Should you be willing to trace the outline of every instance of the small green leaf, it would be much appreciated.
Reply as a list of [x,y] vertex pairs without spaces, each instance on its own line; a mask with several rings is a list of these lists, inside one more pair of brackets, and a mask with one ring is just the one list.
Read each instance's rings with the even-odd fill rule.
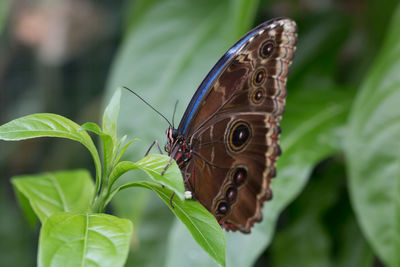
[[156,154],[152,154],[142,159],[135,163],[131,162],[125,161],[118,163],[112,172],[110,176],[110,186],[123,174],[131,170],[138,169],[145,171],[154,181],[158,182],[174,191],[179,198],[184,199],[184,192],[185,190],[181,173],[175,161],[171,160],[171,164],[162,176],[161,173],[166,167],[171,159],[170,157],[163,155]]
[[[182,175],[180,170],[175,161],[170,158],[169,156],[156,154],[152,154],[147,156],[140,160],[136,162],[138,168],[146,172],[151,178],[160,183],[168,187],[174,191],[181,199],[185,199],[183,195],[185,191]],[[165,169],[168,164],[170,164],[167,169]],[[166,170],[162,176],[161,173]]]
[[102,131],[101,129],[98,124],[97,124],[93,122],[89,122],[85,123],[80,127],[84,130],[92,132],[100,136],[104,133]]
[[94,188],[92,179],[88,171],[84,170],[75,170],[73,171],[66,171],[33,175],[16,176],[12,178],[12,182],[18,194],[22,194],[24,198],[20,198],[22,203],[24,199],[28,200],[32,208],[43,224],[46,218],[56,212],[86,212],[90,210],[90,202]]
[[92,140],[86,131],[83,131],[79,125],[72,121],[62,116],[48,113],[41,113],[39,114],[34,114],[19,118],[0,126],[0,140],[11,141],[16,141],[40,137],[58,137],[70,139],[82,143],[90,152],[94,160],[96,171],[96,188],[99,188],[101,173],[101,165],[99,156],[96,148]]
[[[218,223],[213,215],[209,212],[199,203],[193,200],[182,200],[176,197],[172,198],[173,207],[169,206],[173,192],[169,189],[152,182],[140,181],[121,186],[118,190],[130,187],[143,187],[151,190],[158,194],[158,195],[167,205],[186,227],[199,245],[220,265],[225,266],[225,255],[226,243],[225,236],[221,227]],[[181,244],[183,248],[186,244]]]
[[[121,159],[125,152],[133,142],[137,140],[138,139],[134,139],[132,140],[123,146],[121,150],[119,151],[117,156],[115,160],[115,162],[120,162]],[[120,140],[120,144],[122,144],[124,138]],[[125,135],[124,137],[126,137]]]
[[114,143],[112,138],[110,135],[103,133],[103,132],[97,124],[92,122],[87,122],[80,127],[83,129],[92,132],[100,136],[103,146],[103,158],[104,156],[103,165],[103,171],[104,175],[105,175],[109,174],[107,173],[111,167],[113,163],[114,147]]
[[119,218],[105,214],[56,213],[49,217],[44,223],[40,233],[38,259],[38,266],[42,267],[59,266],[94,266],[105,267],[110,266],[114,267],[123,266],[126,260],[128,253],[132,231],[132,223],[128,220]]
[[111,99],[104,112],[103,117],[103,132],[106,134],[110,135],[115,143],[116,143],[117,137],[117,130],[116,130],[119,111],[120,105],[121,90],[119,87],[114,93]]

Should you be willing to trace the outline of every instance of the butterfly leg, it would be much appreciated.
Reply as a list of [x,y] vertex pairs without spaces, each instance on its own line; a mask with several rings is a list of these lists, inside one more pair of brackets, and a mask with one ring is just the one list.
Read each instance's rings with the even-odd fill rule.
[[[146,157],[155,144],[156,145],[161,155],[162,154],[163,154],[158,142],[158,140],[154,140],[145,154]],[[168,168],[172,163],[172,158],[170,158],[169,162],[167,164],[161,173],[162,177]],[[174,191],[170,198],[170,204],[172,208],[174,208],[173,201],[174,195],[175,197],[175,193]],[[164,185],[160,185],[164,188],[166,187]]]
[[172,163],[173,158],[171,156],[167,164],[164,168],[162,172],[161,173],[162,177],[168,168]]
[[174,208],[173,201],[174,195],[175,197],[175,193],[174,191],[170,198],[170,204],[172,208]]
[[154,140],[148,149],[144,156],[147,156],[152,148],[153,148],[154,145],[156,145],[158,149],[160,154],[164,154],[163,153],[159,145],[158,140]]
[[[158,140],[154,140],[145,154],[146,157],[155,144],[156,145],[161,155],[162,154],[163,154],[158,142]],[[165,172],[172,163],[172,158],[170,158],[170,159],[167,165],[166,165],[161,173],[162,177],[163,176]],[[174,191],[170,198],[170,204],[172,208],[174,208],[173,201],[174,195],[175,197],[175,193]],[[166,186],[162,185],[161,184],[162,188],[166,188],[164,187]]]

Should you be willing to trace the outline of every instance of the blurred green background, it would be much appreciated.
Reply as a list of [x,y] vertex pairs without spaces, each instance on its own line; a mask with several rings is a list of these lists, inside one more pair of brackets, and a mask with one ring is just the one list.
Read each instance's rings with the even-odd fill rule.
[[[129,0],[123,1],[101,0],[1,0],[0,5],[0,125],[28,113],[50,112],[65,116],[81,124],[87,121],[99,122],[104,105],[118,86],[125,85],[135,90],[171,119],[175,101],[179,99],[177,118],[181,116],[200,82],[219,58],[233,43],[254,26],[274,17],[285,16],[296,20],[299,30],[298,50],[289,76],[287,110],[282,123],[282,156],[278,161],[278,177],[272,181],[274,200],[265,204],[263,222],[257,225],[251,235],[227,234],[228,247],[227,260],[229,266],[400,266],[400,212],[399,141],[400,45],[400,20],[399,1],[357,0],[248,0],[185,0]],[[93,165],[89,153],[80,145],[67,140],[38,139],[14,143],[0,142],[0,266],[35,266],[39,226],[30,226],[20,210],[9,179],[15,175],[85,167],[93,173]],[[130,254],[126,266],[213,266],[213,261],[196,245],[183,227],[155,195],[144,190],[132,189],[117,195],[108,212],[130,219],[134,222],[134,235]],[[131,160],[139,160],[153,140],[157,139],[164,144],[167,125],[161,118],[132,95],[124,91],[119,122],[119,134],[140,139],[126,155]],[[140,179],[143,174],[135,173],[124,179]]]

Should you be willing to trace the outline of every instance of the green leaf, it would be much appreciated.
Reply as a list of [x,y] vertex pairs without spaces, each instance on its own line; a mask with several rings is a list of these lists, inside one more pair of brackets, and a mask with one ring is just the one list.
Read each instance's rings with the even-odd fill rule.
[[353,107],[349,122],[349,133],[346,144],[346,153],[350,178],[350,191],[358,219],[365,234],[372,247],[384,263],[389,266],[400,266],[400,203],[400,111],[399,107],[400,99],[400,27],[400,6],[395,13],[392,24],[379,56],[362,86],[359,94]]
[[[175,161],[170,158],[169,156],[156,154],[151,154],[136,162],[137,167],[142,170],[146,172],[152,179],[168,187],[172,190],[182,199],[184,199],[183,195],[185,191],[182,175],[180,170]],[[168,164],[170,164],[163,175],[161,174],[164,170]]]
[[[325,267],[336,266],[348,267],[355,266],[364,267],[373,266],[374,256],[357,225],[344,183],[346,178],[345,166],[333,159],[325,161],[316,168],[306,188],[301,194],[287,209],[285,215],[285,223],[281,224],[272,244],[268,251],[270,265],[275,267],[290,266]],[[307,244],[302,246],[298,244]]]
[[[338,12],[332,11],[323,14],[323,16],[319,15],[312,17],[300,18],[297,22],[300,28],[299,32],[297,48],[293,64],[290,68],[289,81],[288,87],[290,92],[291,84],[304,84],[305,87],[310,86],[314,88],[320,87],[324,88],[330,86],[336,82],[335,74],[339,71],[336,63],[338,58],[342,52],[342,47],[348,40],[349,30],[351,23],[347,15],[345,16]],[[347,68],[346,71],[340,70],[343,76],[351,75],[355,76],[354,70]]]
[[235,26],[231,28],[235,29],[235,39],[239,39],[247,32],[252,28],[256,15],[257,11],[259,8],[259,0],[234,0],[230,2],[230,6],[231,10],[230,15],[232,19]]
[[88,149],[92,156],[95,164],[96,172],[96,188],[99,187],[101,176],[101,165],[99,156],[96,148],[92,140],[85,130],[84,132],[79,125],[72,121],[62,116],[54,114],[44,113],[39,114],[34,114],[19,118],[0,126],[0,140],[11,141],[16,141],[40,137],[58,137],[65,138],[80,142],[82,144]]
[[[243,17],[244,10],[239,10],[237,1],[224,0],[220,1],[207,0],[199,2],[180,0],[169,0],[165,1],[156,1],[145,9],[143,14],[139,14],[141,20],[135,20],[134,31],[127,35],[114,63],[107,86],[108,99],[117,86],[124,85],[134,90],[147,100],[163,114],[171,118],[175,101],[179,99],[180,103],[188,103],[196,88],[217,60],[234,42],[238,35],[238,24],[235,18],[221,16],[221,13],[232,11],[242,12],[239,18],[246,23],[251,20]],[[125,133],[129,136],[138,136],[149,146],[154,139],[165,140],[165,131],[167,127],[159,116],[129,92],[122,92],[119,131]],[[146,150],[146,145],[132,151],[131,158],[142,157]],[[178,105],[176,114],[182,114],[186,105]]]
[[105,176],[107,176],[109,171],[113,164],[114,147],[114,143],[112,137],[108,134],[103,133],[103,132],[97,124],[92,122],[87,122],[80,127],[83,129],[92,132],[96,134],[101,138],[103,146],[103,158],[104,156],[103,165],[103,172]]
[[122,89],[118,88],[113,95],[103,114],[103,132],[111,136],[114,142],[115,143],[116,143],[117,137],[117,121],[119,112],[120,104],[121,90]]
[[83,130],[92,132],[100,136],[104,134],[101,129],[99,125],[93,122],[86,122],[88,123],[84,123],[81,127]]
[[86,212],[90,210],[90,202],[94,188],[92,179],[88,171],[84,170],[76,170],[72,171],[66,171],[33,175],[16,176],[12,178],[12,182],[16,191],[24,197],[20,198],[23,204],[24,200],[28,200],[30,205],[42,223],[52,214],[58,212]]
[[[138,139],[134,139],[132,140],[123,146],[121,150],[119,151],[117,156],[116,157],[115,162],[120,162],[120,161],[123,156],[125,152],[133,142],[137,140]],[[121,138],[120,144],[124,143],[123,142],[123,141]]]
[[63,266],[97,266],[101,267],[112,266],[112,267],[123,266],[128,253],[132,231],[132,223],[128,220],[119,218],[105,214],[56,213],[49,217],[44,223],[40,233],[39,243],[38,262],[38,267]]
[[175,161],[171,161],[171,166],[170,164],[163,175],[161,175],[162,172],[170,162],[171,158],[167,156],[163,155],[156,154],[152,154],[147,156],[135,163],[131,162],[125,161],[118,163],[111,173],[110,178],[110,186],[123,174],[131,170],[138,169],[145,171],[154,181],[158,182],[174,191],[179,198],[184,199],[184,195],[185,187],[184,189],[183,179],[180,170]]
[[[212,214],[207,211],[201,204],[193,200],[181,200],[175,197],[172,199],[173,207],[170,206],[171,197],[174,192],[169,189],[158,184],[144,181],[139,181],[121,186],[118,190],[130,187],[143,187],[151,190],[158,194],[158,195],[167,205],[186,227],[192,236],[201,247],[220,265],[225,266],[225,257],[226,241],[222,229]],[[186,245],[185,244],[181,244],[182,248]]]
[[[25,217],[32,229],[35,229],[38,223],[38,216],[34,210],[33,209],[28,198],[20,191],[14,183],[14,190],[18,200],[19,204],[21,207],[23,211]],[[10,181],[13,182],[13,180]]]

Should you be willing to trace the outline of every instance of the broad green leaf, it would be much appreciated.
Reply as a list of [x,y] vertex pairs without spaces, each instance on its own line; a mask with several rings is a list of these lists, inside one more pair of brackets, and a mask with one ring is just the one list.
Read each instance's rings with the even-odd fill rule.
[[[220,265],[225,266],[225,257],[226,241],[222,229],[212,214],[207,211],[201,204],[193,200],[181,200],[176,197],[171,198],[173,194],[171,190],[158,184],[151,182],[141,181],[139,182],[135,182],[121,186],[118,190],[130,187],[143,187],[151,190],[158,194],[158,195],[167,205],[186,227],[192,236],[203,249]],[[184,248],[186,244],[182,243],[180,247]],[[170,201],[172,201],[173,207],[171,207]]]
[[358,219],[365,234],[372,247],[384,263],[389,266],[400,266],[400,202],[400,111],[399,107],[400,99],[400,6],[395,13],[387,38],[376,61],[362,86],[351,113],[349,124],[349,133],[346,144],[346,156],[348,164],[350,191]]
[[[302,89],[291,93],[287,101],[287,108],[281,124],[282,131],[281,144],[283,154],[278,160],[277,177],[272,180],[273,199],[264,204],[263,213],[263,221],[255,225],[251,234],[245,235],[238,233],[227,233],[227,266],[252,266],[256,260],[269,244],[273,236],[276,222],[280,213],[291,201],[295,199],[304,187],[315,164],[327,156],[338,152],[342,147],[342,141],[345,131],[344,127],[349,109],[353,98],[353,93],[347,90]],[[180,253],[194,256],[185,258],[185,262],[191,266],[212,266],[210,262],[198,260],[203,258],[196,245],[190,240],[190,236],[181,234],[182,229],[174,229],[174,233],[179,233],[179,236],[171,236],[170,248],[168,253],[171,258],[167,266],[183,266],[183,260],[174,260]],[[184,248],[178,248],[181,243],[186,244]],[[183,228],[179,225],[175,224],[175,228]]]
[[[380,46],[381,47],[384,40],[387,32],[387,28],[390,26],[391,20],[394,14],[399,3],[399,0],[388,0],[383,3],[379,0],[370,0],[366,2],[366,10],[365,17],[368,17],[368,21],[365,23],[368,28],[368,33],[371,39],[372,47],[379,51]],[[373,52],[373,56],[376,56],[377,52],[369,51],[369,53]]]
[[104,133],[110,135],[115,143],[116,143],[117,137],[117,121],[119,112],[120,104],[121,90],[122,89],[118,88],[113,95],[103,114],[103,124],[102,128]]
[[163,1],[164,0],[137,0],[135,1],[131,1],[126,9],[124,10],[125,14],[125,22],[123,26],[124,26],[125,33],[129,35],[133,30],[138,21],[140,22],[143,16],[148,14],[148,9],[152,8],[156,5]]
[[105,214],[56,213],[49,217],[44,223],[40,232],[38,259],[38,267],[63,266],[85,266],[114,267],[123,266],[128,253],[132,231],[132,223],[128,220],[119,218]]
[[12,182],[17,192],[22,195],[21,201],[28,200],[30,205],[42,223],[52,214],[58,212],[86,212],[90,210],[90,202],[94,189],[93,181],[88,171],[84,170],[75,170],[73,171],[63,171],[50,173],[46,173],[34,175],[26,175],[13,177]]
[[31,205],[29,200],[17,187],[14,182],[14,190],[18,200],[19,204],[23,211],[25,217],[29,224],[34,230],[37,225],[39,220],[38,221],[38,216]]
[[[166,247],[168,246],[167,241],[170,233],[167,230],[176,217],[164,204],[158,197],[155,197],[153,193],[148,190],[134,190],[134,194],[140,194],[144,197],[134,199],[139,199],[142,210],[137,211],[132,209],[129,216],[135,216],[136,224],[134,221],[135,229],[140,226],[141,230],[140,232],[135,231],[134,243],[133,244],[130,256],[128,258],[126,266],[165,266],[165,260],[167,253]],[[142,218],[151,218],[160,222],[160,224],[148,223],[148,220]],[[132,190],[127,190],[121,192],[118,196],[125,193],[132,194]],[[203,250],[200,246],[199,250]]]
[[[237,29],[239,24],[234,17],[221,16],[222,13],[238,10],[241,1],[233,1],[225,0],[219,1],[207,0],[198,2],[181,0],[166,0],[162,1],[155,1],[153,6],[145,8],[144,14],[140,14],[141,20],[136,22],[132,32],[126,38],[116,57],[107,86],[108,95],[112,94],[116,87],[123,85],[134,90],[147,100],[163,114],[171,119],[174,103],[178,98],[181,104],[177,107],[176,118],[180,117],[191,97],[202,80],[218,59],[234,43],[238,37]],[[150,145],[155,139],[165,140],[165,131],[168,126],[158,115],[130,93],[122,91],[120,125],[119,131],[131,136],[141,137],[144,145],[134,151],[130,154],[132,158],[142,157],[146,150],[146,144]],[[242,13],[239,19],[247,22],[251,19],[245,19]]]
[[[304,17],[300,18],[296,21],[298,25],[299,29],[297,48],[293,64],[290,68],[289,81],[288,80],[289,95],[292,91],[292,84],[300,84],[305,82],[307,86],[311,85],[313,88],[331,86],[335,79],[336,72],[338,72],[336,64],[338,58],[342,52],[341,48],[348,40],[348,33],[351,22],[348,18],[348,16],[344,16],[337,12],[330,12],[322,16],[319,14],[313,17]],[[355,74],[349,71],[349,73]]]
[[[154,181],[158,182],[174,191],[179,198],[184,199],[183,195],[185,190],[183,183],[183,179],[180,171],[175,161],[172,161],[170,157],[163,155],[154,154],[147,156],[135,163],[126,161],[121,162],[116,165],[110,176],[110,185],[113,185],[116,180],[123,174],[131,170],[138,169],[145,171]],[[161,174],[170,162],[171,161],[171,163],[162,176]]]
[[270,265],[275,267],[292,266],[322,267],[345,266],[350,267],[355,266],[368,267],[373,265],[374,256],[357,225],[346,189],[344,185],[346,180],[345,168],[335,160],[327,160],[320,164],[313,173],[307,186],[301,194],[287,209],[285,215],[285,221],[277,232],[271,247],[267,250]]
[[80,142],[88,149],[92,156],[95,164],[96,172],[96,188],[99,188],[101,173],[101,165],[99,156],[96,148],[92,140],[86,131],[82,130],[80,126],[74,122],[62,116],[48,113],[42,113],[38,114],[33,114],[19,118],[0,126],[0,140],[11,141],[16,141],[40,137],[56,137],[65,138]]
[[235,30],[235,34],[234,38],[239,39],[247,32],[251,29],[253,25],[254,19],[259,8],[259,0],[231,0],[230,3],[230,15],[235,26],[233,27]]

